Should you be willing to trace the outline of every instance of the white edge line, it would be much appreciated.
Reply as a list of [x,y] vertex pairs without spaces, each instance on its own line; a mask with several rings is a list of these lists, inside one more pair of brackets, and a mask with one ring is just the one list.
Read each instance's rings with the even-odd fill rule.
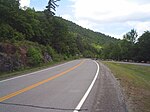
[[68,62],[58,65],[57,65],[53,67],[48,68],[34,72],[26,74],[19,76],[15,76],[17,77],[10,78],[3,80],[0,81],[0,83],[3,82],[4,82],[15,79],[27,76],[38,73],[49,70],[55,68],[60,67],[58,66],[63,66],[64,65],[72,62],[75,61],[75,60]]
[[99,73],[99,65],[95,60],[94,62],[96,63],[97,67],[97,71],[95,76],[91,84],[86,92],[82,98],[77,106],[73,112],[79,112],[79,110],[80,110],[82,106],[89,94],[92,89],[97,78]]

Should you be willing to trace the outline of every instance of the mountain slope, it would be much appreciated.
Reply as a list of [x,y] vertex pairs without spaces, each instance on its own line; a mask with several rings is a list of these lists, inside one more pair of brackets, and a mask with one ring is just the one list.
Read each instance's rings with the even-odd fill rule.
[[81,36],[86,38],[90,41],[88,42],[95,43],[102,45],[106,43],[108,43],[118,41],[116,38],[109,36],[99,32],[95,32],[89,29],[84,28],[72,22],[59,17],[56,17],[62,20],[68,27],[68,30],[71,32],[76,33]]
[[106,35],[101,33],[95,32],[91,30],[83,28],[80,26],[74,23],[59,17],[48,15],[43,11],[36,11],[30,8],[25,9],[21,9],[17,0],[4,0],[0,2],[0,13],[5,16],[0,16],[0,58],[0,71],[10,71],[17,70],[21,68],[31,67],[40,65],[44,63],[50,63],[53,61],[58,61],[83,57],[87,57],[91,58],[96,57],[100,57],[102,48],[105,43],[112,43],[118,40]]

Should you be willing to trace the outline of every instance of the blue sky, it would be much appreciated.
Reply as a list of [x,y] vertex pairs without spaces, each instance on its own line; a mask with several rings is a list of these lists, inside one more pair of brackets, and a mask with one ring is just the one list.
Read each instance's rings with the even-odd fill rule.
[[[62,0],[56,3],[60,6],[56,8],[57,12],[56,10],[56,15],[59,16],[67,14],[71,14],[70,15],[72,14],[70,10],[71,9],[71,5],[73,5],[73,3],[69,0]],[[45,9],[45,7],[48,3],[48,0],[30,0],[29,8],[30,6],[32,8],[33,7],[37,10],[41,10],[41,11]]]
[[[82,27],[91,29],[95,31],[101,32],[114,37],[117,38],[122,38],[124,34],[131,30],[132,28],[136,29],[139,35],[141,35],[144,31],[149,30],[150,30],[150,0],[92,0],[92,3],[91,0],[62,0],[57,3],[59,6],[56,10],[56,15],[62,17],[66,19],[74,22]],[[21,5],[23,6],[27,6],[32,8],[34,7],[36,11],[37,10],[44,10],[48,2],[48,0],[21,0]]]

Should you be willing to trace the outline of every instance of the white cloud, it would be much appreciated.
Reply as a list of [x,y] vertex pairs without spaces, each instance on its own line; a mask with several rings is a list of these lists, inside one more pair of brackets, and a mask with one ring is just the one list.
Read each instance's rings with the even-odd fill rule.
[[[71,1],[75,4],[73,6],[74,12],[74,16],[76,19],[76,23],[77,23],[82,26],[87,28],[98,29],[94,27],[103,26],[104,30],[104,33],[110,34],[114,34],[111,32],[115,29],[112,25],[112,31],[109,31],[108,30],[106,25],[112,24],[113,22],[114,26],[114,27],[117,25],[114,25],[120,23],[119,24],[121,25],[116,27],[120,27],[120,28],[125,26],[124,24],[126,24],[126,27],[129,32],[130,28],[134,28],[140,33],[146,30],[150,30],[150,1],[148,0],[91,0],[69,0]],[[125,29],[124,31],[120,32],[120,34],[121,34],[125,32]],[[116,34],[116,36],[119,35],[119,34]],[[99,29],[103,29],[101,28],[99,27]]]
[[145,31],[150,30],[150,21],[146,22],[143,22],[135,21],[133,22],[127,22],[127,24],[135,28],[139,34],[140,37],[144,32]]
[[92,25],[90,21],[86,20],[79,20],[77,21],[76,22],[76,23],[84,27],[84,28],[88,28],[93,29],[94,23]]
[[67,14],[65,14],[60,16],[63,16],[61,17],[67,20],[71,20],[72,19],[71,15]]
[[20,3],[21,7],[27,6],[28,8],[30,5],[30,0],[20,0]]

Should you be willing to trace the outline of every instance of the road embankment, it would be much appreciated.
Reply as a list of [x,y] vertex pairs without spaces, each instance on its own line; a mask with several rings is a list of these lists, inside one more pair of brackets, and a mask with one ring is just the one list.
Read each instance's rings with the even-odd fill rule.
[[126,100],[129,107],[129,112],[149,112],[150,110],[150,66],[134,65],[135,64],[122,63],[106,62],[102,62],[110,68],[113,73],[120,83],[123,88],[124,92],[126,96]]

